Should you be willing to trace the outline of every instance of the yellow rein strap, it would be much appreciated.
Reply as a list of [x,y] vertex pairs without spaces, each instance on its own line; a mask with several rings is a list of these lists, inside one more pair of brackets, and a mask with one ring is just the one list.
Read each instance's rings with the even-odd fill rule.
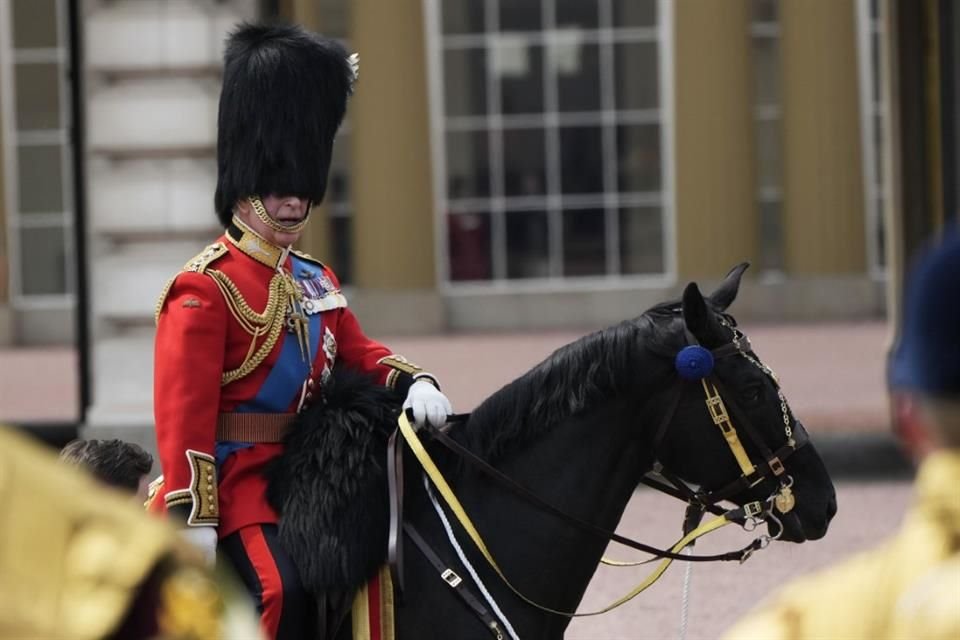
[[[529,604],[541,610],[566,617],[582,617],[599,615],[608,612],[632,599],[657,581],[672,562],[672,558],[664,558],[653,572],[632,590],[606,607],[593,612],[581,613],[559,611],[541,605],[531,600],[520,592],[512,585],[496,562],[465,510],[426,450],[404,412],[400,416],[398,420],[400,430],[415,455],[450,509],[488,563],[506,585],[520,598]],[[726,516],[718,516],[693,530],[674,545],[670,551],[677,554],[697,538],[731,523]]]

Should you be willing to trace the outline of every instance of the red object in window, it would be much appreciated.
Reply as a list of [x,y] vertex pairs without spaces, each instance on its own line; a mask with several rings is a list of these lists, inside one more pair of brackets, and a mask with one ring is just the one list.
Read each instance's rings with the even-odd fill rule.
[[450,278],[455,281],[474,280],[489,280],[491,276],[490,247],[490,222],[489,215],[484,213],[460,213],[456,214],[448,214],[448,229]]

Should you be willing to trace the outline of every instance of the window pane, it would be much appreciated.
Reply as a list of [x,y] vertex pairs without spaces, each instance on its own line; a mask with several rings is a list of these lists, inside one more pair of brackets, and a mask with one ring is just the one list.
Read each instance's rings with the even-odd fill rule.
[[563,211],[563,272],[565,276],[603,275],[606,270],[605,243],[605,218],[603,209],[585,209]]
[[446,136],[447,152],[448,195],[449,199],[485,197],[490,195],[490,176],[488,142],[488,133],[484,131],[448,132]]
[[542,68],[543,48],[539,45],[528,45],[513,38],[501,37],[494,51],[495,63],[495,74],[501,79],[502,107],[503,114],[538,113],[543,111],[543,72]]
[[761,121],[756,122],[756,129],[758,160],[758,180],[760,188],[780,188],[781,184],[782,160],[780,132],[780,122],[777,118],[773,120]]
[[62,212],[63,208],[63,185],[61,147],[57,145],[48,145],[44,146],[22,146],[18,147],[19,191],[19,199],[20,211],[26,214],[35,212],[44,213]]
[[871,39],[871,76],[873,81],[873,85],[871,93],[874,102],[882,102],[882,95],[883,77],[881,73],[881,48],[880,35],[876,32],[872,32]]
[[563,193],[599,193],[603,191],[602,129],[598,127],[566,127],[560,129],[561,185]]
[[549,277],[549,254],[547,213],[543,211],[515,211],[506,213],[507,275],[509,279],[534,278]]
[[505,195],[510,196],[542,195],[546,190],[545,138],[543,129],[507,129],[502,132],[503,140],[505,174],[504,179]]
[[577,39],[567,39],[552,43],[549,50],[551,70],[557,75],[559,111],[595,111],[601,109],[600,88],[599,47],[595,44],[583,44]]
[[472,48],[470,49],[447,49],[444,54],[444,83],[446,115],[451,116],[484,115],[487,111],[487,101],[486,52],[484,48]]
[[783,270],[784,264],[781,209],[781,203],[777,201],[760,203],[760,261],[762,270]]
[[21,130],[52,129],[61,129],[60,98],[60,66],[55,63],[21,63],[14,65],[15,77],[17,128]]
[[[500,0],[499,23],[501,31],[538,31],[542,28],[541,0]],[[479,4],[483,4],[482,0],[471,0]]]
[[886,257],[886,242],[885,219],[884,213],[885,201],[882,197],[878,197],[875,204],[878,212],[874,231],[877,245],[877,262],[876,266],[880,268],[884,268],[887,262]]
[[484,32],[484,2],[476,0],[445,0],[437,3],[442,13],[443,33],[448,34],[479,33]]
[[560,27],[567,27],[596,28],[598,25],[598,2],[595,0],[556,0],[556,24]]
[[21,271],[22,293],[28,295],[62,294],[67,292],[66,273],[66,256],[64,230],[58,226],[54,228],[25,228],[20,230]]
[[350,198],[350,156],[351,142],[349,134],[341,132],[337,135],[332,156],[325,201],[330,204],[348,202]]
[[57,29],[57,13],[56,0],[12,0],[13,48],[54,48],[58,46]]
[[612,0],[613,10],[613,25],[616,27],[648,27],[656,25],[656,0]]
[[874,181],[877,186],[882,186],[884,183],[884,176],[883,169],[885,142],[884,135],[884,120],[882,116],[878,115],[874,115],[872,119],[873,124],[874,144]]
[[330,249],[332,253],[331,267],[339,278],[341,285],[348,285],[353,283],[353,253],[352,248],[353,224],[352,215],[334,215],[329,217],[332,240]]
[[780,87],[779,83],[780,73],[779,42],[777,38],[754,37],[752,41],[754,62],[755,84],[754,88],[756,104],[762,106],[775,106],[780,104]]
[[620,109],[656,109],[659,101],[657,44],[652,42],[630,42],[616,44],[614,48],[615,66],[616,107]]
[[450,279],[454,281],[487,280],[491,278],[491,227],[489,213],[450,213],[448,217],[448,230]]
[[619,245],[621,269],[623,274],[643,274],[660,273],[665,272],[663,244],[663,231],[661,209],[652,207],[622,208],[618,213],[619,221]]
[[344,40],[348,39],[350,34],[349,29],[351,21],[350,10],[350,3],[343,0],[316,0],[316,5],[322,30],[324,36]]
[[777,6],[778,0],[752,0],[752,15],[751,20],[754,22],[766,23],[777,22],[778,18]]
[[659,191],[661,187],[661,166],[660,133],[659,125],[624,125],[617,128],[618,186],[621,192]]

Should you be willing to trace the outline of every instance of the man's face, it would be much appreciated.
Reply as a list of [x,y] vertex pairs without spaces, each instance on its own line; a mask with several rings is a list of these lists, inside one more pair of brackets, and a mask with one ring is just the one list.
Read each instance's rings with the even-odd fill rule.
[[[273,220],[283,226],[293,226],[299,223],[306,217],[308,210],[308,201],[294,196],[284,196],[268,195],[261,199],[268,214]],[[258,218],[249,201],[244,200],[237,204],[236,214],[241,220],[262,237],[273,244],[284,247],[292,244],[297,241],[302,233],[302,229],[298,231],[277,231],[266,225]]]

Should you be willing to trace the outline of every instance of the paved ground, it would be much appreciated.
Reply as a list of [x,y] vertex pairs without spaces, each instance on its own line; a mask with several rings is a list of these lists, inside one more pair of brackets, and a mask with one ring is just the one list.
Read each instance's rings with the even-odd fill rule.
[[[801,544],[775,543],[743,565],[734,563],[698,564],[692,568],[687,636],[688,640],[705,640],[716,638],[737,619],[785,581],[828,565],[853,553],[870,547],[898,526],[911,495],[908,482],[881,482],[841,481],[838,485],[838,512],[826,537],[819,541]],[[678,637],[683,581],[685,567],[675,562],[662,579],[649,590],[617,610],[599,617],[575,620],[568,629],[567,640],[656,640]],[[681,509],[677,504],[650,491],[640,491],[633,499],[621,524],[620,532],[659,544],[671,543],[680,526]],[[580,609],[584,611],[607,604],[627,592],[645,576],[643,569],[600,568]],[[731,525],[697,542],[698,553],[715,553],[741,547],[752,537]],[[611,548],[607,554],[616,558],[631,558],[629,550]]]
[[[713,638],[783,581],[831,563],[855,551],[869,546],[895,528],[910,499],[907,470],[889,437],[883,374],[887,335],[885,323],[745,327],[759,356],[778,372],[794,411],[805,423],[838,481],[839,511],[825,540],[801,545],[776,544],[742,566],[729,563],[708,566],[698,565],[693,569],[688,635],[691,640]],[[437,373],[458,411],[468,411],[492,392],[536,364],[556,348],[580,336],[577,331],[528,334],[482,334],[382,339],[394,348]],[[0,422],[70,422],[77,416],[76,358],[72,350],[0,351]],[[684,565],[675,564],[657,585],[617,611],[600,617],[574,620],[567,635],[569,640],[641,640],[677,637]],[[639,491],[629,506],[619,531],[652,544],[666,545],[677,537],[682,511],[678,503],[649,491]],[[646,575],[643,570],[600,568],[581,609],[590,610],[618,598]],[[730,526],[698,544],[698,552],[716,552],[742,546],[749,537]],[[609,554],[620,559],[631,555],[623,549],[612,549]]]
[[[812,432],[884,432],[887,426],[884,369],[887,335],[886,322],[802,325],[763,325],[743,327],[760,357],[777,372],[793,409]],[[559,347],[583,335],[576,332],[548,332],[544,333],[439,336],[423,338],[399,338],[386,341],[392,348],[437,373],[457,410],[467,411],[501,386],[527,370]]]
[[[882,321],[850,324],[776,325],[745,327],[754,347],[763,360],[777,371],[793,408],[812,433],[874,433],[887,431],[886,406],[883,369],[888,327]],[[438,375],[457,411],[468,411],[487,396],[534,365],[557,348],[581,336],[583,332],[544,332],[519,334],[465,334],[380,339]],[[0,422],[59,422],[76,420],[77,408],[76,355],[72,349],[33,349],[25,350],[0,350]]]

